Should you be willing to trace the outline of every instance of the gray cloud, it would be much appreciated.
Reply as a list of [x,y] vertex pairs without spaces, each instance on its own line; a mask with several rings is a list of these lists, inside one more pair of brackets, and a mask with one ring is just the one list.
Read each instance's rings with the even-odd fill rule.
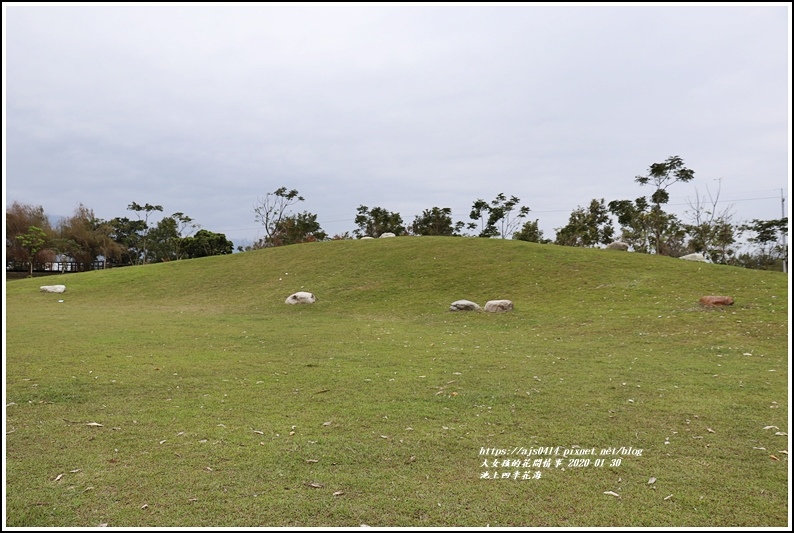
[[652,164],[677,154],[697,173],[694,182],[672,189],[671,204],[681,205],[721,177],[722,199],[735,201],[739,219],[779,217],[779,189],[788,189],[790,113],[790,6],[427,6],[336,5],[136,6],[4,6],[6,64],[6,200],[43,205],[49,214],[68,214],[81,202],[103,218],[128,215],[129,202],[163,204],[165,215],[181,210],[209,230],[226,233],[235,242],[258,237],[252,204],[281,185],[298,189],[307,200],[296,208],[315,212],[327,233],[351,231],[357,205],[379,206],[401,213],[406,223],[430,206],[450,207],[463,220],[475,198],[491,199],[500,192],[521,197],[549,238],[575,208],[595,198],[630,199],[649,193],[632,181]]

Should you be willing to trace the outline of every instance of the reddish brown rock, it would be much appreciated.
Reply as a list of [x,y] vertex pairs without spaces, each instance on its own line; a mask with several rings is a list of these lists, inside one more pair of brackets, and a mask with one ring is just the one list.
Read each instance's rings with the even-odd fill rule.
[[706,306],[728,306],[734,304],[734,300],[732,297],[724,296],[703,296],[700,300],[700,304]]

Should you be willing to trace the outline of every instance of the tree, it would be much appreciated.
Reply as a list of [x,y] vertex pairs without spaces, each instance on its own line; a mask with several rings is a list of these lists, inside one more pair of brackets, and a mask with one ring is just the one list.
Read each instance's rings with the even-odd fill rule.
[[18,241],[20,247],[27,253],[29,268],[29,277],[33,277],[33,259],[47,244],[47,234],[43,229],[31,225],[25,233],[15,236],[16,241]]
[[179,252],[183,245],[177,227],[177,222],[174,218],[168,217],[164,217],[148,232],[147,241],[148,242],[147,259],[145,262],[165,262],[180,259]]
[[48,239],[55,238],[54,232],[42,206],[35,206],[27,204],[21,204],[15,201],[6,211],[6,226],[5,230],[6,246],[6,256],[8,260],[21,263],[34,262],[42,263],[54,260],[52,251],[47,247],[38,250],[35,256],[31,257],[28,250],[23,247],[21,242],[17,237],[28,233],[30,227],[34,226],[44,231]]
[[121,249],[118,259],[121,265],[129,265],[138,264],[143,253],[143,233],[146,223],[142,220],[131,220],[125,217],[116,217],[108,223],[112,229],[111,236]]
[[537,219],[533,221],[526,221],[519,232],[513,233],[512,238],[516,240],[538,243],[546,243],[551,242],[547,239],[543,239],[543,231],[538,228],[538,221]]
[[520,199],[515,196],[511,196],[508,200],[502,192],[491,203],[489,219],[489,225],[494,227],[498,223],[500,227],[500,234],[503,239],[508,238],[520,224],[520,220],[526,217],[530,211],[530,207],[519,207]]
[[185,252],[189,258],[194,258],[218,255],[224,255],[233,253],[234,247],[232,242],[227,240],[225,234],[214,233],[203,229],[198,231],[195,235],[185,239],[184,248]]
[[98,248],[101,254],[104,259],[103,264],[103,269],[106,268],[109,262],[120,259],[124,250],[122,246],[113,239],[113,235],[114,229],[111,223],[104,221],[99,221],[95,228]]
[[258,204],[254,205],[255,220],[263,225],[266,235],[264,239],[265,246],[278,246],[275,242],[275,236],[288,208],[300,201],[304,201],[303,197],[299,195],[298,191],[294,189],[289,191],[285,187],[281,187],[272,193],[267,193],[264,199],[258,199]]
[[765,220],[754,219],[749,223],[738,226],[741,234],[749,233],[752,235],[746,240],[756,247],[756,254],[742,254],[739,261],[744,267],[764,269],[781,269],[785,272],[788,261],[788,248],[785,242],[785,238],[788,233],[788,217],[779,219]]
[[593,199],[587,209],[579,207],[571,213],[568,224],[561,228],[557,228],[556,244],[567,246],[592,247],[601,244],[607,244],[613,241],[614,230],[609,213],[603,199],[599,200]]
[[[198,224],[193,223],[193,219],[185,215],[181,212],[177,212],[170,216],[160,220],[155,228],[150,231],[148,236],[150,256],[153,262],[157,262],[184,259],[186,255],[183,249],[184,247],[185,238],[190,236],[194,230],[200,227]],[[187,234],[182,234],[187,230],[189,230]]]
[[732,222],[733,215],[730,206],[721,212],[717,212],[717,204],[719,200],[720,188],[714,197],[706,185],[708,197],[708,205],[705,198],[701,198],[696,188],[696,197],[694,203],[687,201],[691,209],[686,212],[693,224],[684,225],[690,237],[687,246],[689,253],[702,253],[716,263],[728,264],[735,252],[731,246],[736,242],[735,238],[737,229]]
[[[530,207],[519,207],[520,199],[513,195],[508,199],[503,193],[499,193],[489,204],[480,198],[474,201],[470,215],[470,219],[480,222],[480,232],[478,236],[487,238],[500,236],[504,239],[509,237],[520,224],[520,220],[526,217],[530,211]],[[476,222],[468,224],[469,229],[477,230]]]
[[667,213],[650,205],[644,197],[639,197],[633,203],[628,200],[611,201],[608,205],[609,211],[618,217],[618,222],[621,226],[621,235],[620,240],[627,243],[638,253],[657,253],[662,255],[679,256],[685,254],[684,240],[686,236],[686,230],[674,214]]
[[424,210],[421,216],[417,215],[411,226],[412,232],[416,235],[435,235],[448,236],[459,235],[460,230],[464,228],[464,222],[453,223],[451,215],[451,208],[444,208],[432,207],[434,208]]
[[327,234],[321,229],[320,225],[317,221],[317,215],[308,212],[304,212],[294,215],[286,216],[275,225],[272,239],[275,246],[321,241],[327,239]]
[[89,269],[91,264],[101,253],[102,234],[96,230],[103,223],[95,216],[93,211],[80,203],[72,216],[61,220],[58,225],[59,246],[59,252],[73,258],[78,265],[78,270],[83,271]]
[[201,228],[200,224],[194,222],[193,219],[181,212],[177,212],[171,215],[171,218],[176,222],[176,230],[178,238],[173,240],[172,245],[174,255],[176,259],[184,258],[184,255],[181,248],[185,238],[191,236],[193,233]]
[[359,238],[366,236],[377,238],[384,233],[393,233],[398,236],[404,234],[405,230],[402,219],[399,213],[393,213],[379,207],[375,207],[371,210],[366,206],[360,205],[357,211],[355,222],[358,227],[353,233]]
[[473,222],[468,224],[468,229],[473,230],[477,230],[477,221],[480,221],[480,231],[478,237],[490,238],[498,235],[498,231],[495,226],[493,226],[488,223],[490,211],[490,206],[484,199],[478,199],[473,202],[469,217]]
[[671,156],[662,163],[655,163],[651,165],[647,176],[636,176],[635,181],[641,185],[652,184],[656,189],[652,194],[650,199],[652,206],[648,220],[650,230],[653,235],[654,251],[658,254],[662,253],[665,240],[662,235],[670,230],[664,224],[669,220],[669,216],[663,212],[661,206],[669,202],[669,194],[666,189],[671,185],[678,182],[688,182],[694,179],[694,171],[684,167],[684,161],[678,156]]
[[129,210],[135,211],[140,221],[141,213],[145,213],[143,221],[144,223],[142,233],[142,259],[144,265],[147,261],[147,240],[149,229],[148,220],[153,211],[163,211],[163,207],[159,205],[146,204],[143,206],[133,202],[126,208]]

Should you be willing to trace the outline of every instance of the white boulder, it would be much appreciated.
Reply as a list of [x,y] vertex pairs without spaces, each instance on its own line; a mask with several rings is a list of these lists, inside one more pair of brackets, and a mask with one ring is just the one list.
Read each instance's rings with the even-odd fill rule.
[[624,251],[628,251],[629,246],[627,243],[619,241],[615,241],[610,243],[606,246],[606,249]]
[[708,259],[701,253],[693,253],[691,254],[685,255],[680,257],[680,259],[692,261],[704,262],[708,262]]
[[513,310],[513,305],[512,301],[508,300],[493,300],[486,302],[484,309],[487,312],[504,312],[508,311]]
[[285,302],[287,304],[308,304],[315,303],[316,299],[312,293],[300,291],[293,294],[288,297]]
[[380,235],[380,238],[383,238],[396,237],[395,233],[387,232]]
[[51,285],[49,286],[41,286],[40,289],[42,292],[55,293],[61,293],[65,292],[67,286],[63,285]]
[[450,311],[481,311],[481,307],[476,303],[471,301],[465,300],[457,300],[459,301],[452,302],[450,306]]

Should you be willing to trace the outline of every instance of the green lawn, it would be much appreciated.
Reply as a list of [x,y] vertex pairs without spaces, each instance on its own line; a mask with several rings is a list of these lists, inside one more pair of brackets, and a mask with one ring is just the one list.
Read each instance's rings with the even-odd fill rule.
[[[11,527],[322,526],[527,526],[784,527],[789,525],[788,280],[785,274],[690,262],[665,257],[491,239],[408,237],[381,240],[320,242],[211,258],[6,282],[6,525]],[[516,309],[506,313],[449,312],[450,302],[511,299]],[[698,306],[699,297],[711,294],[735,297],[734,307],[709,309]],[[299,289],[315,293],[317,304],[289,306],[283,300]],[[65,294],[41,293],[40,284],[66,284]]]

